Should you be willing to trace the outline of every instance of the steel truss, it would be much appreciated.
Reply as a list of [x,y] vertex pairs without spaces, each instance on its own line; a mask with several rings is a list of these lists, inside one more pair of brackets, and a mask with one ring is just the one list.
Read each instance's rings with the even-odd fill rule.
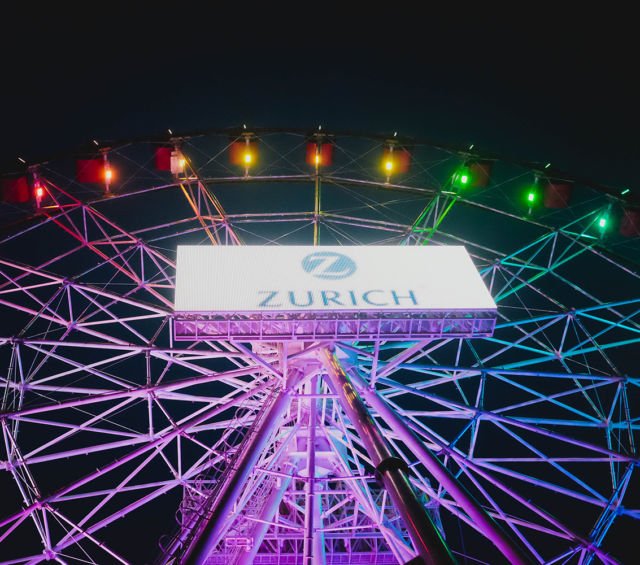
[[[634,362],[640,341],[639,270],[627,258],[638,257],[638,241],[604,240],[593,226],[609,201],[592,192],[569,211],[528,215],[514,205],[514,188],[526,172],[509,169],[484,192],[462,194],[451,189],[448,173],[461,161],[458,153],[416,146],[412,175],[385,183],[367,160],[379,146],[377,139],[349,139],[335,147],[344,165],[311,174],[291,157],[305,138],[279,132],[261,136],[264,166],[249,177],[238,176],[224,164],[225,139],[196,138],[180,140],[189,165],[184,178],[172,179],[150,170],[148,156],[133,144],[113,149],[112,163],[124,173],[108,198],[70,182],[63,164],[49,163],[38,170],[48,193],[37,215],[3,235],[0,259],[0,385],[2,397],[0,556],[1,563],[134,563],[153,558],[162,532],[159,562],[254,563],[404,563],[419,555],[427,559],[474,559],[478,562],[615,563],[627,555],[620,541],[640,520],[638,479],[639,380]],[[230,342],[220,338],[173,342],[173,305],[175,244],[314,243],[464,244],[473,255],[500,309],[494,335],[473,340],[436,334],[405,342],[316,336],[304,342]],[[350,409],[340,387],[348,384],[360,401]],[[366,430],[353,410],[364,410],[371,421]]]

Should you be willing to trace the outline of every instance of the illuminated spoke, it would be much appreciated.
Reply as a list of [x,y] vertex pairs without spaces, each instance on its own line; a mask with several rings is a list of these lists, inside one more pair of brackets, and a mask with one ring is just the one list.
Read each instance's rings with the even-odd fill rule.
[[[208,553],[209,563],[405,563],[422,552],[416,529],[438,535],[460,562],[614,563],[631,557],[623,543],[640,518],[637,501],[640,383],[636,360],[640,334],[639,218],[627,193],[570,179],[549,166],[519,163],[400,137],[239,128],[101,146],[81,160],[55,159],[29,168],[21,178],[2,178],[0,216],[7,225],[0,239],[0,549],[2,563],[94,563],[181,562],[195,548]],[[453,316],[451,302],[435,315],[409,285],[414,276],[428,284],[433,303],[462,289],[469,308]],[[474,265],[435,287],[455,260],[442,246],[464,246]],[[177,246],[198,246],[187,291]],[[484,284],[497,304],[473,304],[472,278]],[[385,480],[390,471],[410,485],[399,499]],[[210,266],[228,246],[236,253],[223,268]],[[429,255],[444,251],[447,260],[420,272]],[[248,289],[264,293],[247,313]],[[26,186],[30,203],[9,202]],[[342,392],[351,382],[356,413]],[[217,294],[219,303],[196,303],[201,296]],[[370,444],[371,436],[380,439],[385,458]]]

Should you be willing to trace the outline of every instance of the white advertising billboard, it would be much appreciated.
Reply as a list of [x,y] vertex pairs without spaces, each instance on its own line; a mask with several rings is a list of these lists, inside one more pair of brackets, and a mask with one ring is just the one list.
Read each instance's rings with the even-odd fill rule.
[[456,311],[495,310],[496,306],[465,248],[458,246],[178,246],[175,312],[214,312],[309,311]]

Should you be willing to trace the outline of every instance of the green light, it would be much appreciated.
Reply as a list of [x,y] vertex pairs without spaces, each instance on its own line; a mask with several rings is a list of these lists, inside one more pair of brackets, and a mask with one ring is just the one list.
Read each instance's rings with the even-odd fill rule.
[[631,189],[628,188],[624,189],[621,193],[621,195],[624,195],[630,192],[630,190]]
[[601,217],[598,222],[599,227],[602,229],[603,229],[606,227],[607,223],[607,218],[605,217]]
[[452,178],[453,185],[459,188],[463,188],[471,184],[472,177],[468,168],[469,167],[463,166],[455,172]]
[[529,203],[534,203],[536,198],[536,195],[534,191],[529,191],[527,195],[527,199]]

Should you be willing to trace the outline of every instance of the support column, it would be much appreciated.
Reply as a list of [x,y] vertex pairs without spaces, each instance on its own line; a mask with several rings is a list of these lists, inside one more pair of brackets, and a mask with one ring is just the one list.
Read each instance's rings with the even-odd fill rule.
[[314,191],[314,246],[319,246],[319,218],[321,206],[321,190],[320,179],[319,175],[318,164],[316,164],[316,169]]
[[[316,435],[315,422],[316,398],[312,397],[309,400],[309,406],[307,438],[307,477],[305,497],[305,535],[303,547],[303,565],[313,565],[313,548],[315,508],[315,445]],[[315,384],[318,378],[314,376],[312,383],[311,392],[315,392]]]
[[[317,426],[317,400],[315,396],[310,396],[309,401],[308,430],[307,441],[307,479],[305,497],[305,535],[303,549],[303,565],[322,565],[324,561],[324,536],[316,530],[320,527],[321,505],[321,498],[317,492],[316,477],[316,464],[315,449]],[[309,389],[312,395],[319,394],[319,378],[316,374],[311,381]]]
[[323,526],[322,517],[322,504],[321,495],[318,491],[318,485],[316,485],[316,492],[315,497],[316,499],[314,507],[314,523],[315,531],[313,541],[313,565],[324,565],[326,562],[325,539],[324,533],[320,531]]
[[267,413],[263,416],[261,425],[246,447],[241,457],[237,468],[224,488],[218,501],[211,513],[206,525],[191,548],[184,562],[185,565],[204,565],[209,555],[217,545],[227,525],[227,519],[240,495],[259,458],[266,446],[274,429],[280,424],[282,418],[290,404],[293,387],[289,386],[288,388],[281,390]]
[[528,565],[534,562],[527,555],[494,520],[442,463],[424,444],[406,424],[400,416],[378,395],[376,391],[368,386],[357,370],[350,371],[351,381],[369,404],[412,451],[429,472],[447,491],[460,507],[474,522],[480,530],[513,565]]
[[291,474],[280,478],[280,486],[272,491],[260,516],[260,520],[253,532],[253,544],[251,550],[240,556],[239,565],[252,565],[267,532],[286,491],[292,479],[292,476],[295,472],[295,466],[292,467]]
[[319,354],[327,372],[333,391],[337,394],[342,407],[355,427],[371,458],[377,474],[402,518],[413,544],[424,564],[429,565],[446,565],[455,564],[455,560],[438,529],[419,500],[408,479],[408,469],[403,460],[395,456],[369,412],[360,396],[334,354],[325,348]]

